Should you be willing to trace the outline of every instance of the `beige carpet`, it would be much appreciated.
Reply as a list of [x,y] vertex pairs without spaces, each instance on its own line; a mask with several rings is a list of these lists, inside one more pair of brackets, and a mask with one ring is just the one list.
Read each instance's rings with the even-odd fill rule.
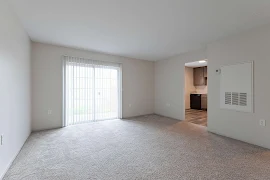
[[136,118],[128,120],[119,120],[105,121],[81,125],[73,126],[61,129],[33,133],[29,138],[10,169],[5,176],[4,180],[75,180],[79,179],[83,180],[87,179],[104,180],[120,180],[124,179],[128,180],[143,179],[156,180],[161,179],[165,180],[188,179],[206,179],[225,180],[270,179],[270,151],[262,148],[231,139],[208,133],[204,127],[185,122],[181,122],[154,115]]

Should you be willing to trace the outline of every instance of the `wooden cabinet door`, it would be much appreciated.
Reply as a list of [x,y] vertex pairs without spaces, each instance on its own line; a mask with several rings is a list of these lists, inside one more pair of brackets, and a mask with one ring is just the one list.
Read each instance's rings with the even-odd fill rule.
[[198,67],[200,68],[195,68],[193,69],[194,81],[194,86],[200,86],[205,85],[204,70],[204,68],[202,67]]
[[204,68],[203,66],[204,73],[204,77],[207,77],[207,66],[205,66]]
[[204,93],[201,97],[201,108],[205,110],[207,109],[207,95],[205,94]]

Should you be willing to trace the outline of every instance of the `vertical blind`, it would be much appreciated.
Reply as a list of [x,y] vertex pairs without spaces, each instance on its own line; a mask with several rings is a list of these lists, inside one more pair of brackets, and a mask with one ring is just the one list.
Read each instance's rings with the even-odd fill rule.
[[120,118],[121,110],[121,96],[120,92],[121,80],[121,64],[99,61],[92,60],[81,58],[66,56],[64,56],[64,123],[66,126],[75,124],[84,123],[86,122]]

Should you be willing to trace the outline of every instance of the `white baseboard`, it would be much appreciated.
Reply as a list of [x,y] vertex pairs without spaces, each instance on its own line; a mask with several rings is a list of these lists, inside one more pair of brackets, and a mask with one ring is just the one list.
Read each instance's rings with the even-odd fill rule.
[[169,116],[156,113],[153,113],[156,115],[169,118],[180,121],[184,121],[184,120],[177,118]]
[[135,118],[146,116],[153,115],[155,114],[153,113],[149,114],[145,114],[132,116],[127,116],[120,118],[122,119]]
[[13,157],[9,163],[6,167],[3,172],[4,173],[0,175],[0,180],[2,180],[7,172],[11,166],[13,162],[18,155],[25,143],[29,137],[31,133],[30,133],[23,144],[19,150]]
[[256,143],[249,141],[233,137],[233,136],[223,133],[221,133],[217,130],[212,128],[207,128],[207,131],[215,134],[223,136],[229,138],[244,142],[245,143],[246,143],[257,146],[262,147],[268,149],[270,149],[270,147],[268,146],[263,145],[258,143]]
[[2,180],[4,177],[7,171],[8,171],[12,164],[15,159],[19,153],[20,151],[16,154],[15,155],[11,160],[10,162],[5,169],[3,173],[0,177],[0,180]]

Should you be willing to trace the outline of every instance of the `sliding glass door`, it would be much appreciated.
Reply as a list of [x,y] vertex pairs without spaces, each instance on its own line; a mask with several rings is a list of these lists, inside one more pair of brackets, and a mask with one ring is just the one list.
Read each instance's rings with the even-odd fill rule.
[[120,89],[121,83],[121,66],[120,64],[97,61],[90,60],[65,56],[64,59],[64,102],[64,125],[66,126],[76,124],[109,119],[114,119],[121,118],[121,93]]

